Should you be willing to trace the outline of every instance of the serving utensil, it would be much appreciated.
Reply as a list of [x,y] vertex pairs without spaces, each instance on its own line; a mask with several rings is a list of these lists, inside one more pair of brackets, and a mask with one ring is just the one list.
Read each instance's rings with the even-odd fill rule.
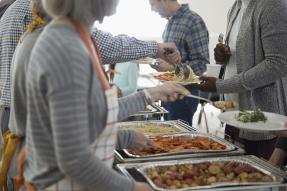
[[183,76],[185,81],[186,80],[190,77],[190,71],[188,67],[189,67],[189,66],[181,64],[177,64],[175,67],[175,75],[178,76]]
[[198,96],[190,94],[191,95],[184,96],[186,97],[200,100],[204,101],[211,104],[212,105],[214,105],[214,102],[209,99],[208,99]]

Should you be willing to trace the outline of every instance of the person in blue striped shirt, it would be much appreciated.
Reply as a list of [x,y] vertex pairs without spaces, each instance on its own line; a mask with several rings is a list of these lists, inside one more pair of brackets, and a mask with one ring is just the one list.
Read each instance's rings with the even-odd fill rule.
[[[201,76],[206,70],[206,64],[209,64],[209,34],[206,26],[204,21],[198,14],[191,10],[187,4],[181,4],[176,0],[149,0],[151,7],[152,11],[156,12],[162,17],[168,19],[168,21],[162,36],[164,42],[174,42],[180,52],[182,59],[182,64],[190,66],[196,75]],[[185,98],[185,99],[171,103],[164,103],[164,105],[169,112],[165,118],[171,120],[182,119],[192,125],[192,121],[193,115],[197,109],[198,101],[193,99]],[[159,64],[152,67],[158,71],[169,71],[174,69],[173,65],[163,60],[158,59]],[[197,90],[192,89],[191,92],[196,95],[199,94]]]

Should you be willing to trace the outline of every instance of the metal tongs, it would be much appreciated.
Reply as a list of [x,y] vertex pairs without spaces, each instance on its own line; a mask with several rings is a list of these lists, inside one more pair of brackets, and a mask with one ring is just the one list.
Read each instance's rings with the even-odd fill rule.
[[208,99],[198,96],[190,94],[190,95],[185,96],[187,97],[200,100],[204,101],[212,105],[214,105],[214,102],[209,99]]
[[175,67],[175,75],[178,76],[182,76],[183,74],[184,80],[187,80],[190,76],[190,71],[187,65],[184,65],[180,63],[181,64],[177,64]]
[[[180,63],[176,65],[175,68],[175,75],[177,76],[181,76],[183,75],[185,80],[187,80],[189,78],[190,74],[190,69],[189,71],[188,66],[184,65],[181,63]],[[173,49],[167,48],[164,49],[164,54],[167,55],[171,54],[173,53]]]

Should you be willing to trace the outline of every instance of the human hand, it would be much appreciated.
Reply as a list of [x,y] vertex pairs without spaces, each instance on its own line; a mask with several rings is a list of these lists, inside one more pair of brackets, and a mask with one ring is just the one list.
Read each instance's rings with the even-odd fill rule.
[[147,148],[151,148],[150,147],[154,148],[155,146],[154,142],[146,137],[143,133],[137,132],[136,131],[136,135],[135,140],[136,140],[134,146],[131,148],[138,150],[143,150]]
[[123,94],[121,89],[117,86],[116,85],[117,90],[117,94],[118,98],[123,97]]
[[153,191],[153,190],[148,184],[141,182],[135,182],[134,191]]
[[287,154],[284,150],[279,148],[275,148],[269,160],[269,162],[273,164],[273,165],[277,165],[279,166],[283,165],[284,162],[287,155]]
[[221,64],[221,65],[225,64],[229,61],[231,54],[230,47],[222,43],[218,43],[215,48],[214,51],[214,57],[217,64]]
[[282,130],[284,131],[278,131],[271,133],[274,135],[280,137],[287,137],[287,130]]
[[171,64],[162,59],[158,58],[157,60],[156,58],[157,64],[154,64],[150,65],[151,67],[159,72],[173,71],[175,69],[174,65]]
[[175,82],[165,82],[164,84],[153,88],[147,89],[147,90],[151,97],[151,101],[154,102],[160,100],[165,102],[170,101],[175,101],[178,99],[183,99],[185,96],[190,95],[190,92],[181,85]]
[[192,87],[198,89],[202,91],[209,92],[215,92],[217,91],[216,86],[216,84],[217,78],[213,77],[200,76],[202,77],[198,78],[202,81],[200,84],[194,84],[188,85],[188,87]]
[[158,53],[156,57],[159,58],[163,59],[169,63],[175,65],[180,63],[181,62],[181,58],[180,53],[177,48],[175,44],[173,43],[159,43]]

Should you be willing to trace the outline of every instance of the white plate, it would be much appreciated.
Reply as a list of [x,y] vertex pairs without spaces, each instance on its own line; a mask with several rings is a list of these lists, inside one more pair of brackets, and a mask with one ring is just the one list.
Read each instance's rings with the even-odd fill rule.
[[[190,81],[183,81],[185,82],[170,80],[160,80],[159,81],[164,83],[165,82],[175,82],[182,85],[197,84],[201,83],[202,81],[198,78],[194,79],[196,80]],[[157,76],[162,75],[167,73],[171,73],[169,72],[157,72],[153,73],[150,74],[154,79],[159,80],[155,78]]]
[[185,82],[171,81],[161,80],[159,81],[163,83],[166,82],[175,82],[181,85],[185,86],[186,85],[197,84],[201,83],[201,80],[195,80],[191,82]]
[[[244,123],[237,120],[236,117],[239,113],[241,111],[227,111],[229,112],[224,112],[219,115],[218,117],[220,121],[224,122],[229,125],[242,129],[246,129],[246,130],[259,132],[268,131],[276,131],[287,130],[287,127],[285,127],[285,123],[287,122],[287,117],[282,115],[276,114],[275,113],[263,112],[267,119],[266,122],[258,121],[260,122],[252,122]],[[250,112],[252,111],[247,111]]]

